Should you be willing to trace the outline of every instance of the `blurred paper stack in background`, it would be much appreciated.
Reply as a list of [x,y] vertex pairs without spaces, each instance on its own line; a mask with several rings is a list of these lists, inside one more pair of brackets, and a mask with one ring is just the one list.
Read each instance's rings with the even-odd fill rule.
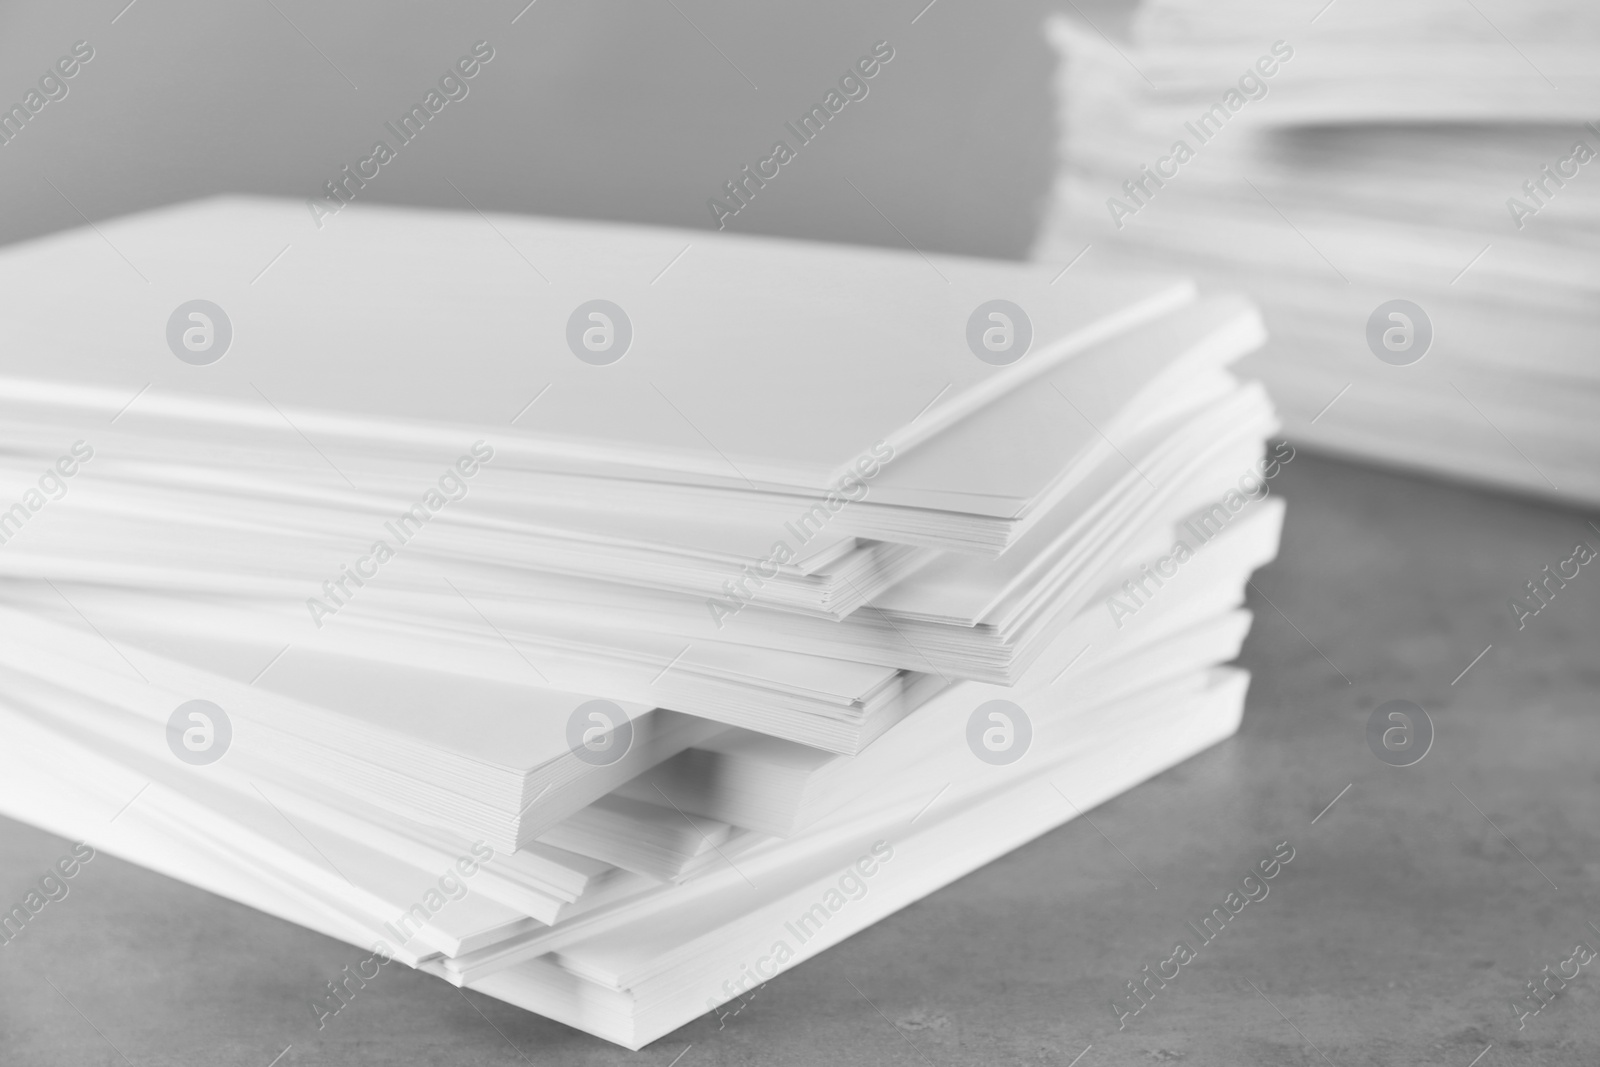
[[1291,438],[1330,451],[1587,503],[1600,501],[1600,162],[1600,9],[1582,3],[1427,3],[1150,0],[1134,16],[1130,42],[1114,42],[1081,22],[1058,18],[1049,31],[1059,53],[1060,158],[1053,206],[1035,256],[1048,263],[1180,271],[1251,294],[1263,309],[1271,341],[1241,365],[1269,385]]
[[0,288],[28,295],[0,371],[0,534],[0,726],[8,740],[0,810],[378,953],[357,974],[306,994],[320,1027],[392,958],[635,1048],[1232,733],[1238,726],[1248,676],[1229,664],[1250,627],[1244,584],[1276,552],[1283,508],[1268,486],[1293,449],[1263,449],[1277,424],[1264,390],[1229,370],[1262,336],[1254,308],[1172,277],[1050,273],[1031,266],[538,219],[356,207],[314,232],[298,203],[217,199],[21,245],[0,257]]

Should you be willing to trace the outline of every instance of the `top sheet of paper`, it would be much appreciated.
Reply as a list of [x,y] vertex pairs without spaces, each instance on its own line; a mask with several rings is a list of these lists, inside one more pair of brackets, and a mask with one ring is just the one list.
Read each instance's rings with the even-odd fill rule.
[[[190,424],[194,442],[279,434],[287,447],[355,441],[370,449],[434,443],[459,449],[482,437],[513,463],[594,471],[622,463],[681,473],[681,479],[823,488],[881,440],[902,451],[1080,349],[1189,301],[1193,288],[1173,278],[1108,278],[1092,270],[1026,265],[645,227],[352,205],[316,225],[305,202],[224,197],[139,215],[13,247],[0,256],[0,286],[14,298],[0,370],[0,400],[86,407],[153,432]],[[985,361],[969,346],[969,317],[992,299],[1022,307],[1033,334],[1025,353],[1007,366]],[[977,345],[1020,345],[1023,323],[978,315]],[[620,359],[600,366],[623,345],[624,320],[611,309],[582,310],[596,299],[621,308],[631,335]],[[221,308],[227,329],[212,311],[180,308],[199,299]]]

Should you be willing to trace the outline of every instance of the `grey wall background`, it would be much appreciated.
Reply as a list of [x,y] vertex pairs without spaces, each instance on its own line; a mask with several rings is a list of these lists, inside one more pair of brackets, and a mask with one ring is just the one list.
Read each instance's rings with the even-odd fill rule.
[[728,226],[728,230],[1007,257],[1025,256],[1049,189],[1054,137],[1050,82],[1053,60],[1040,25],[1055,10],[1087,18],[1113,36],[1125,25],[1130,0],[914,0],[739,3],[732,0],[536,0],[440,3],[288,0],[106,0],[56,3],[9,1],[0,6],[0,104],[16,103],[73,41],[88,39],[96,55],[0,154],[0,244],[128,212],[224,191],[314,197],[341,166],[367,156],[385,121],[396,121],[475,40],[489,40],[496,53],[460,102],[450,104],[361,194],[365,201],[467,208],[449,182],[483,209],[714,228],[706,201],[746,163],[753,165],[874,41],[888,40],[897,53],[869,87]]

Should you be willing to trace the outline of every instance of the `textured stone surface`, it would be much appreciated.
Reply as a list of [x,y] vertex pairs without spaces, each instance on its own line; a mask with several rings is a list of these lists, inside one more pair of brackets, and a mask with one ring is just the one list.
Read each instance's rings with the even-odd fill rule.
[[[1272,485],[1290,501],[1283,556],[1255,578],[1256,623],[1242,660],[1256,674],[1240,736],[1073,822],[776,979],[723,1022],[705,1016],[637,1055],[413,972],[386,974],[318,1034],[307,1002],[313,989],[363,953],[103,856],[13,944],[0,948],[0,1063],[39,1065],[158,1064],[250,1065],[289,1064],[669,1064],[692,1043],[680,1064],[1069,1064],[1092,1043],[1080,1064],[1468,1065],[1492,1043],[1480,1064],[1596,1064],[1600,1050],[1600,960],[1519,1032],[1508,1004],[1545,965],[1556,966],[1580,939],[1599,947],[1600,826],[1600,572],[1585,571],[1519,633],[1506,601],[1543,567],[1600,538],[1579,513],[1380,473],[1301,454]],[[1438,728],[1433,750],[1413,768],[1385,766],[1365,745],[1370,709],[1397,697],[1424,705]],[[1210,945],[1187,931],[1281,840],[1297,851],[1287,870]],[[67,845],[33,829],[0,821],[0,901],[17,899]],[[1178,938],[1190,939],[1199,956],[1119,1033],[1110,1003],[1141,967],[1167,957]],[[1488,643],[1494,646],[1456,685],[1451,682]]]

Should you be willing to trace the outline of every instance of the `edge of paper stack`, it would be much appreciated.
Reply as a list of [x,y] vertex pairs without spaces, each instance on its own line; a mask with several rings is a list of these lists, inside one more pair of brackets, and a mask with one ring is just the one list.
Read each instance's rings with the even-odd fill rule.
[[[310,231],[303,204],[224,198],[132,217],[0,252],[0,285],[29,297],[0,366],[0,482],[22,509],[0,512],[0,721],[11,746],[0,811],[321,933],[636,1049],[1236,731],[1249,677],[1232,662],[1251,624],[1244,585],[1276,553],[1283,509],[1268,482],[1291,458],[1264,390],[1230,368],[1264,336],[1250,304],[1181,281],[745,238],[549,220],[357,207]],[[202,296],[227,313],[231,350],[210,366],[174,359],[162,334],[170,312]],[[632,346],[610,366],[587,363],[565,344],[568,315],[595,298],[627,310]],[[978,358],[966,339],[969,313],[996,298],[1026,310],[1032,347],[1005,366]],[[341,985],[306,994],[320,1026],[340,1010]],[[251,278],[287,242],[283,263]]]
[[1600,501],[1600,362],[1594,358],[1600,295],[1600,10],[1568,0],[1473,4],[1355,0],[1286,4],[1261,0],[1146,0],[1134,14],[1127,41],[1115,43],[1065,16],[1051,21],[1048,34],[1058,53],[1059,153],[1052,207],[1034,250],[1043,262],[1116,269],[1156,263],[1247,292],[1260,304],[1272,340],[1240,367],[1268,385],[1293,440],[1336,453],[1583,504]]

